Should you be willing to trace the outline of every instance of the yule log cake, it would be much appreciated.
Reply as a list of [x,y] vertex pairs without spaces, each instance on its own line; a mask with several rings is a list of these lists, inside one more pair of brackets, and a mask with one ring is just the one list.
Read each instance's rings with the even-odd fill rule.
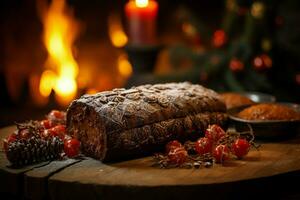
[[149,154],[159,150],[168,142],[175,139],[183,141],[199,138],[201,133],[211,124],[225,125],[227,119],[225,106],[217,93],[200,85],[185,82],[183,83],[175,83],[148,85],[144,85],[128,89],[118,88],[111,91],[102,92],[92,95],[84,95],[80,98],[72,102],[67,111],[67,124],[68,132],[81,141],[82,152],[86,155],[104,161],[126,159]]

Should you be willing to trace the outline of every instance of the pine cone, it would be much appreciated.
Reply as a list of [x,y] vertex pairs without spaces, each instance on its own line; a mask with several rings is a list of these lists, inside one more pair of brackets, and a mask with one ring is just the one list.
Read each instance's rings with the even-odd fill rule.
[[30,138],[25,140],[25,139],[18,140],[9,144],[8,147],[6,154],[8,159],[14,167],[20,167],[26,165],[44,161],[49,160],[53,160],[58,158],[63,150],[63,145],[64,145],[63,141],[59,138],[57,137],[53,137],[46,140],[39,137],[33,136]]

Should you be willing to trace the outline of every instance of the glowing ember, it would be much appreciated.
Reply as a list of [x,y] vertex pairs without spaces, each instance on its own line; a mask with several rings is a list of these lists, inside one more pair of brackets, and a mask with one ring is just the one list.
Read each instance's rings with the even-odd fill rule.
[[135,2],[136,6],[141,8],[146,7],[147,7],[149,3],[148,0],[135,0]]
[[43,38],[48,54],[48,58],[46,64],[45,64],[48,69],[42,74],[40,82],[40,93],[44,96],[49,96],[52,90],[55,90],[56,100],[63,105],[68,104],[71,100],[75,98],[77,91],[77,87],[76,78],[78,74],[78,66],[72,54],[72,46],[79,32],[78,22],[74,18],[72,14],[67,8],[64,0],[53,0],[48,9],[42,14],[42,20],[44,27],[44,33]]

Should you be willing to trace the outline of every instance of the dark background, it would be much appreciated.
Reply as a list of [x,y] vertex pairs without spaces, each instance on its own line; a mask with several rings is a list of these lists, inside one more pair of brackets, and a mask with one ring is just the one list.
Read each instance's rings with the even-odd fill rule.
[[[43,27],[38,15],[37,10],[36,1],[32,0],[0,0],[0,36],[0,126],[5,126],[11,124],[15,121],[20,121],[33,118],[40,118],[53,108],[60,108],[56,103],[52,101],[46,106],[40,107],[35,105],[32,100],[30,94],[31,92],[28,85],[28,77],[32,72],[41,70],[47,56],[46,51],[41,38]],[[300,80],[295,81],[296,72],[300,74],[299,58],[300,26],[299,0],[289,0],[287,1],[263,1],[272,8],[272,15],[282,17],[284,23],[282,27],[271,34],[274,44],[274,66],[268,80],[271,81],[272,88],[266,92],[273,94],[281,101],[299,102]],[[82,0],[67,0],[68,5],[74,9],[75,16],[80,22],[82,26],[82,31],[75,44],[77,48],[76,59],[80,60],[84,57],[98,63],[105,63],[101,70],[109,83],[107,87],[103,86],[100,90],[109,89],[122,86],[115,80],[110,81],[113,77],[109,69],[116,58],[114,57],[117,51],[110,43],[107,29],[108,17],[111,12],[116,12],[121,14],[123,22],[125,21],[124,17],[123,8],[127,1],[123,0],[111,0],[107,1],[93,0],[86,1]],[[225,6],[225,1],[212,0],[208,1],[178,0],[158,0],[160,8],[158,18],[158,36],[161,43],[167,45],[171,45],[175,43],[185,42],[181,36],[180,29],[174,18],[175,13],[180,7],[184,7],[205,23],[205,25],[211,29],[218,29],[226,11]],[[98,47],[102,50],[98,50],[92,49]],[[252,1],[242,1],[247,3]],[[236,29],[240,28],[237,24]]]

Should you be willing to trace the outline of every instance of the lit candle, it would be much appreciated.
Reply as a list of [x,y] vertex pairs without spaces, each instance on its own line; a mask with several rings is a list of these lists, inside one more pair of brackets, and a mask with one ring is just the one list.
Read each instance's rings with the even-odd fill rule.
[[125,7],[125,11],[127,18],[128,27],[129,41],[132,45],[152,45],[156,43],[156,20],[158,8],[158,3],[153,0],[132,0],[127,3]]

